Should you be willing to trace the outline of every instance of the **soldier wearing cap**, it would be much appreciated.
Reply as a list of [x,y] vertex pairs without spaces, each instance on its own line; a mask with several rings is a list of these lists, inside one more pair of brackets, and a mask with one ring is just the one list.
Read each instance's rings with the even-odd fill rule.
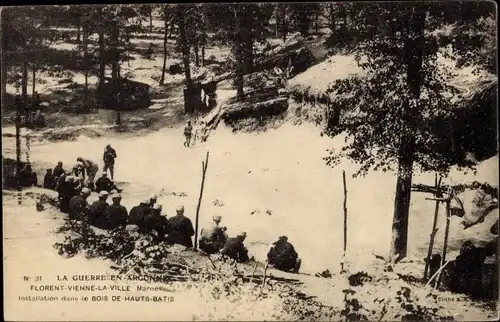
[[96,191],[107,191],[108,193],[114,190],[120,191],[113,182],[113,181],[108,178],[107,173],[108,172],[103,172],[99,178],[97,179],[95,183],[95,187]]
[[94,201],[90,207],[89,216],[89,223],[97,227],[102,228],[105,226],[104,221],[104,213],[107,208],[109,205],[106,200],[107,200],[109,193],[106,191],[100,191],[98,196],[98,200]]
[[301,259],[300,259],[292,244],[288,242],[288,237],[283,233],[276,242],[272,246],[269,251],[267,255],[268,263],[277,269],[284,271],[292,271],[296,274],[299,270],[301,265]]
[[51,168],[47,168],[49,169],[46,169],[46,173],[44,177],[43,187],[46,189],[51,189],[52,191],[55,187],[55,178],[54,176]]
[[249,261],[248,252],[246,248],[243,243],[246,238],[246,232],[242,232],[237,235],[237,237],[229,238],[226,242],[220,253],[233,259],[241,263]]
[[78,191],[75,188],[75,180],[74,182],[75,177],[70,175],[66,175],[59,180],[65,180],[62,182],[60,182],[58,189],[59,194],[58,199],[59,197],[59,204],[61,212],[67,213],[72,211],[70,205],[72,198],[78,195]]
[[153,207],[157,202],[158,197],[155,193],[150,199],[149,206],[150,204],[150,208],[154,208]]
[[104,150],[103,157],[104,166],[103,170],[106,174],[108,169],[110,170],[111,180],[114,180],[114,170],[115,160],[117,156],[116,150],[111,147],[111,144],[107,144]]
[[83,177],[84,175],[84,166],[82,162],[78,162],[73,166],[72,171],[72,175],[76,176],[77,177]]
[[65,171],[63,168],[63,162],[61,161],[59,161],[53,171],[53,174],[55,177],[59,177],[66,172]]
[[199,243],[201,250],[209,254],[213,254],[217,252],[222,249],[228,238],[226,232],[226,227],[220,227],[219,225],[221,221],[221,216],[213,216],[213,222],[210,226],[206,228],[201,230],[201,237]]
[[61,177],[64,177],[65,175],[65,171],[63,168],[63,163],[60,161],[59,161],[53,170],[52,173],[54,177],[54,188],[57,192],[58,191],[59,183],[60,182],[62,183]]
[[144,223],[145,217],[150,211],[149,202],[150,202],[149,198],[145,198],[147,199],[142,200],[139,205],[132,208],[130,212],[129,223],[129,224],[133,225],[137,225],[141,230],[143,232],[145,227]]
[[155,203],[149,213],[145,216],[144,225],[145,225],[144,230],[148,233],[152,234],[160,241],[164,240],[167,230],[168,225],[168,221],[166,217],[162,215],[162,204]]
[[167,231],[168,233],[166,240],[169,244],[178,244],[183,245],[187,247],[193,247],[192,239],[191,238],[194,234],[194,229],[192,223],[190,219],[184,216],[184,206],[179,206],[176,210],[176,215],[172,217],[168,220],[168,227]]
[[126,227],[128,220],[128,213],[126,208],[121,203],[122,196],[118,193],[112,194],[112,204],[105,209],[104,214],[104,229],[114,229],[120,227]]
[[70,219],[76,219],[81,220],[87,216],[88,212],[88,204],[87,199],[88,197],[91,193],[90,189],[86,188],[83,188],[79,195],[72,197],[69,203],[69,213]]
[[82,163],[83,165],[84,171],[82,171],[82,173],[85,179],[85,171],[88,178],[88,182],[89,188],[93,189],[94,185],[95,176],[96,176],[99,170],[99,169],[98,165],[94,162],[90,160],[86,159],[81,158],[83,157],[79,157],[78,156],[77,161]]

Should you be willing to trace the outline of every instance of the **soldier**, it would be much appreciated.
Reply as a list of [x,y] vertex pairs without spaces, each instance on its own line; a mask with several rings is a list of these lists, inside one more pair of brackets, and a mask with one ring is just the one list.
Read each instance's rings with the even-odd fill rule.
[[72,175],[76,176],[77,177],[84,177],[84,170],[85,170],[82,162],[78,162],[73,166],[72,171]]
[[66,172],[65,171],[63,168],[63,162],[59,161],[53,171],[53,172],[54,177],[59,177]]
[[91,191],[87,188],[83,188],[79,195],[72,197],[69,203],[69,211],[70,219],[74,219],[81,220],[85,219],[88,213],[88,204],[87,199],[89,195],[90,197]]
[[19,175],[20,181],[22,186],[25,187],[35,186],[38,184],[38,180],[36,174],[32,169],[31,165],[28,162],[21,171]]
[[153,207],[157,202],[158,197],[155,193],[150,199],[149,206],[150,204],[150,208],[154,208]]
[[199,243],[200,249],[205,252],[209,254],[213,254],[217,252],[222,249],[228,238],[227,234],[225,232],[227,227],[220,227],[219,225],[221,221],[221,216],[214,216],[213,219],[214,223],[209,227],[201,230],[201,237]]
[[193,247],[192,239],[191,238],[194,234],[194,229],[192,223],[190,219],[184,216],[184,206],[179,206],[176,210],[176,216],[171,217],[168,221],[168,235],[166,239],[169,244],[179,244],[189,248]]
[[150,201],[149,199],[145,199],[141,201],[139,205],[132,208],[130,212],[129,223],[131,225],[137,225],[143,232],[145,224],[144,223],[145,217],[150,211],[149,203]]
[[100,178],[99,177],[95,183],[95,187],[96,191],[105,191],[110,192],[113,190],[117,190],[115,191],[120,192],[121,190],[117,188],[113,181],[108,178],[107,176],[107,172],[103,172]]
[[125,227],[127,223],[128,219],[128,214],[127,210],[124,206],[120,204],[122,198],[119,193],[112,194],[112,205],[106,208],[104,216],[105,220],[104,227],[106,229],[114,229],[120,227]]
[[207,125],[205,121],[202,121],[201,124],[200,134],[200,138],[201,142],[206,142],[208,135],[208,130]]
[[226,242],[220,253],[229,257],[241,263],[247,262],[249,261],[248,252],[243,243],[246,238],[246,232],[241,232],[234,238],[229,238]]
[[103,154],[103,158],[104,166],[103,171],[106,173],[109,168],[111,179],[112,180],[114,180],[114,168],[115,160],[117,156],[116,150],[112,148],[110,144],[108,144],[105,149]]
[[288,242],[287,236],[281,235],[277,241],[273,245],[270,249],[267,255],[268,263],[273,266],[277,269],[284,271],[292,271],[296,274],[299,270],[301,265],[301,259],[300,259],[292,244]]
[[107,191],[100,191],[98,196],[98,200],[94,201],[90,207],[89,216],[89,223],[97,227],[102,228],[105,226],[105,221],[104,214],[106,210],[109,205],[106,201],[109,195]]
[[78,161],[83,163],[83,166],[85,170],[83,174],[85,178],[85,172],[86,172],[88,179],[88,185],[91,190],[93,190],[95,177],[97,174],[99,170],[98,165],[90,160],[86,159],[81,158],[83,157],[78,157],[77,160]]
[[65,171],[63,168],[63,163],[60,161],[59,161],[52,171],[54,178],[54,188],[57,192],[61,176],[64,176],[65,172]]
[[184,128],[184,132],[185,140],[184,145],[185,147],[189,147],[192,135],[192,132],[193,128],[189,119],[187,122],[187,123]]
[[58,198],[59,200],[59,204],[61,212],[67,213],[69,212],[71,218],[71,201],[74,196],[79,195],[75,189],[74,182],[74,176],[69,175],[65,175],[64,177],[61,176],[59,185],[58,190],[59,194]]
[[162,211],[162,205],[157,203],[156,203],[150,211],[145,217],[144,223],[145,227],[145,231],[148,233],[153,233],[159,241],[164,240],[167,231],[168,221],[164,215],[163,217],[161,213]]
[[50,168],[48,169],[46,169],[46,173],[44,177],[44,181],[43,186],[45,189],[49,189],[53,190],[55,186],[55,178],[52,172],[52,169]]

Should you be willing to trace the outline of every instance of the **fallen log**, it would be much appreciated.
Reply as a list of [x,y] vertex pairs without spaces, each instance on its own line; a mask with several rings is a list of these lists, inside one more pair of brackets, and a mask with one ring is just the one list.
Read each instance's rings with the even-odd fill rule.
[[227,100],[227,105],[232,105],[238,103],[256,103],[266,101],[275,98],[279,96],[278,88],[275,86],[266,86],[266,87],[253,90],[245,91],[244,100],[238,100],[238,97],[233,97]]
[[284,70],[291,61],[293,68],[292,76],[305,70],[317,61],[315,57],[309,48],[310,44],[305,41],[299,41],[295,43],[282,48],[268,57],[261,59],[257,59],[255,66],[255,70],[259,71],[262,70],[269,70],[278,67]]
[[256,117],[278,115],[284,112],[288,109],[288,97],[278,97],[278,98],[258,103],[253,104],[251,103],[243,102],[227,105],[221,112],[221,118],[225,120],[239,119],[249,117]]

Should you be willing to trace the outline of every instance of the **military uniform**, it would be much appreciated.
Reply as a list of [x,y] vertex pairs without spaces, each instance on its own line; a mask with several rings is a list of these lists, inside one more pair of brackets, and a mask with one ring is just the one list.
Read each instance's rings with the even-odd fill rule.
[[143,228],[144,227],[144,223],[145,217],[149,212],[150,211],[149,206],[141,203],[141,204],[132,208],[130,212],[130,215],[128,224],[135,225],[136,225],[141,228],[142,227]]
[[157,232],[159,240],[163,240],[167,231],[168,224],[168,220],[163,216],[160,214],[156,212],[151,211],[149,214],[145,215],[144,220],[144,230],[148,233],[155,231]]
[[298,260],[298,255],[294,248],[292,244],[287,241],[283,240],[279,240],[273,244],[267,255],[268,263],[273,266],[277,269],[281,270],[286,271],[292,270],[297,271],[300,266],[300,260]]
[[209,254],[217,253],[221,249],[222,249],[228,238],[228,237],[223,228],[218,226],[216,223],[212,223],[211,226],[205,229],[202,229],[199,244],[201,250]]
[[118,227],[127,225],[128,217],[128,213],[126,208],[122,205],[118,205],[112,204],[105,209],[104,214],[104,220],[103,229],[114,229]]
[[168,220],[168,230],[167,228],[168,235],[166,239],[168,243],[173,244],[178,244],[183,245],[187,247],[193,247],[192,239],[191,238],[194,234],[194,229],[192,223],[190,219],[182,215],[176,215]]
[[103,176],[99,178],[98,178],[96,182],[95,183],[95,190],[98,191],[104,191],[111,192],[111,190],[116,189],[116,188],[115,184],[107,177]]
[[69,202],[69,214],[71,219],[83,219],[88,212],[88,203],[86,199],[81,195],[75,195],[77,196],[73,196]]
[[241,263],[249,261],[248,252],[248,251],[244,246],[243,241],[236,237],[234,238],[229,238],[220,252],[221,252],[221,254],[225,255]]
[[103,172],[107,172],[108,168],[110,171],[110,175],[112,180],[114,177],[114,170],[115,158],[117,158],[116,150],[111,147],[112,146],[107,146],[103,154],[103,159],[104,165]]
[[104,213],[108,206],[110,205],[104,200],[99,199],[101,200],[94,201],[90,207],[89,214],[89,223],[99,228],[104,228],[105,223],[104,222]]
[[48,169],[44,177],[44,181],[43,186],[45,189],[49,189],[53,190],[55,186],[55,178],[53,174],[51,168],[49,171]]
[[78,195],[78,193],[75,189],[74,182],[68,181],[67,182],[66,177],[60,179],[61,183],[60,181],[58,189],[59,195],[59,204],[61,212],[68,213],[70,213],[70,218],[71,216],[71,202],[72,198]]
[[53,173],[54,177],[60,177],[61,175],[65,173],[65,171],[62,166],[63,165],[55,165],[57,166],[53,169]]

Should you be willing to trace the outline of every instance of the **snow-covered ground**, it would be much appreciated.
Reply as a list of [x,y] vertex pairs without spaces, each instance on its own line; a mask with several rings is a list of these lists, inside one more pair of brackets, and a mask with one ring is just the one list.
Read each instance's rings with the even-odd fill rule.
[[[344,143],[343,136],[332,139],[319,136],[319,129],[310,124],[295,125],[286,124],[279,128],[260,133],[235,133],[221,125],[205,143],[189,148],[183,147],[182,128],[167,128],[145,135],[107,133],[101,124],[98,130],[102,137],[79,136],[75,141],[57,142],[31,142],[30,159],[41,180],[45,169],[61,161],[70,169],[79,155],[100,163],[104,146],[110,142],[117,151],[116,180],[123,188],[123,204],[129,209],[154,193],[159,194],[159,200],[168,216],[174,214],[176,206],[182,203],[186,208],[186,215],[194,221],[201,180],[201,163],[209,150],[210,156],[200,217],[201,228],[210,222],[213,215],[221,215],[230,236],[245,230],[248,234],[246,245],[257,260],[264,260],[270,244],[281,234],[287,234],[303,261],[303,271],[313,273],[327,269],[338,272],[343,243],[343,198],[342,171],[346,170],[348,197],[348,258],[361,268],[371,265],[374,253],[385,255],[390,245],[396,173],[370,173],[364,178],[350,178],[358,167],[347,160],[335,168],[327,167],[322,159],[330,148],[339,149]],[[5,268],[10,277],[32,274],[34,263],[44,263],[37,272],[41,275],[53,277],[56,270],[60,274],[88,274],[109,272],[107,263],[79,258],[64,260],[51,248],[56,236],[48,232],[59,224],[59,214],[39,213],[34,211],[34,204],[17,207],[15,195],[4,195],[4,257],[8,263]],[[426,194],[413,193],[411,201],[409,249],[410,257],[422,259],[425,255],[434,212],[434,202],[425,200]],[[289,86],[308,84],[316,91],[324,91],[334,77],[341,78],[360,71],[352,57],[334,56],[333,63],[327,60],[290,80]],[[482,223],[467,230],[461,230],[459,226],[461,219],[454,217],[451,224],[449,246],[451,259],[462,243],[468,239],[490,241],[493,237],[488,230],[499,215],[496,209]],[[153,60],[138,59],[122,65],[122,74],[133,73],[131,78],[157,87],[163,61],[161,55],[155,55]],[[479,164],[477,175],[463,173],[453,170],[446,182],[454,184],[476,181],[498,185],[498,156]],[[175,305],[175,311],[166,308],[165,320],[172,311],[175,319],[193,319],[192,305],[210,305],[193,301],[187,292],[185,305]],[[3,157],[15,158],[14,128],[3,128]],[[130,319],[153,319],[154,311],[139,309],[141,304],[129,304],[120,308],[129,313]],[[59,88],[56,80],[42,75],[44,83],[36,86],[41,93]],[[444,230],[444,209],[441,210],[435,249],[441,249]],[[415,174],[414,183],[434,184],[434,173]],[[226,50],[215,48],[206,50],[206,58],[213,54],[223,59],[230,53]],[[236,94],[234,90],[218,90],[218,103]],[[167,75],[166,83],[181,82],[184,75]],[[166,100],[154,100],[151,109],[164,108]],[[70,304],[62,320],[76,318]],[[86,319],[99,318],[99,308],[90,312]],[[73,82],[83,84],[83,75],[75,73]],[[470,211],[471,195],[464,198],[466,211]],[[44,310],[56,310],[55,305],[44,303]],[[23,295],[21,289],[9,289],[10,294]],[[26,147],[24,134],[32,132],[23,130],[22,148]],[[169,58],[167,65],[179,61]],[[95,83],[98,79],[90,78],[89,83]],[[8,86],[8,92],[15,92],[14,88]],[[99,127],[89,124],[89,129]],[[41,252],[30,252],[39,248]]]
[[[79,137],[77,141],[38,144],[32,143],[29,157],[40,175],[46,167],[53,167],[59,159],[70,168],[79,155],[100,162],[103,147],[110,142],[119,154],[116,167],[116,178],[124,187],[124,203],[129,209],[142,199],[154,193],[162,193],[159,199],[168,215],[172,215],[178,203],[185,205],[188,216],[194,220],[201,178],[201,163],[207,151],[211,152],[200,220],[202,227],[210,221],[213,215],[221,215],[230,235],[234,235],[243,230],[248,233],[247,243],[252,254],[262,261],[269,245],[282,233],[287,234],[303,259],[303,271],[314,272],[328,268],[336,270],[342,251],[343,229],[343,201],[342,170],[346,170],[348,195],[348,252],[361,266],[365,255],[367,263],[372,260],[370,253],[386,254],[390,244],[395,181],[395,173],[371,173],[365,178],[349,178],[358,167],[347,161],[333,169],[326,166],[322,160],[328,148],[341,146],[344,141],[341,137],[330,139],[319,136],[319,130],[311,125],[297,126],[286,124],[280,128],[260,134],[234,134],[230,129],[219,128],[207,142],[192,148],[183,148],[181,129],[168,128],[140,137],[111,135],[98,138]],[[434,210],[434,203],[424,200],[425,194],[414,193],[412,197],[409,252],[420,258],[424,257]],[[453,170],[448,182],[455,183],[477,181],[498,185],[497,157],[480,164],[477,175],[465,175]],[[450,248],[456,249],[479,228],[469,231],[459,231],[457,218],[452,224]],[[14,158],[14,138],[4,137],[4,156]],[[415,182],[433,184],[433,174],[415,174]],[[489,223],[499,214],[494,212],[481,226],[484,231],[489,230]],[[188,197],[175,197],[171,192],[185,192]],[[444,229],[439,229],[436,248],[442,239],[440,235]],[[215,200],[221,201],[225,206],[214,206]]]
[[[311,67],[304,72],[297,75],[288,81],[288,87],[291,89],[297,88],[306,89],[312,94],[317,94],[324,93],[333,82],[337,80],[363,75],[364,71],[358,66],[354,55],[331,55],[324,61]],[[474,67],[464,67],[457,70],[454,60],[439,54],[438,59],[440,70],[444,73],[445,69],[449,70],[453,70],[453,76],[447,78],[451,85],[458,87],[466,97],[476,89],[479,83],[490,82],[496,79],[496,76],[484,72],[478,73],[474,73]]]

